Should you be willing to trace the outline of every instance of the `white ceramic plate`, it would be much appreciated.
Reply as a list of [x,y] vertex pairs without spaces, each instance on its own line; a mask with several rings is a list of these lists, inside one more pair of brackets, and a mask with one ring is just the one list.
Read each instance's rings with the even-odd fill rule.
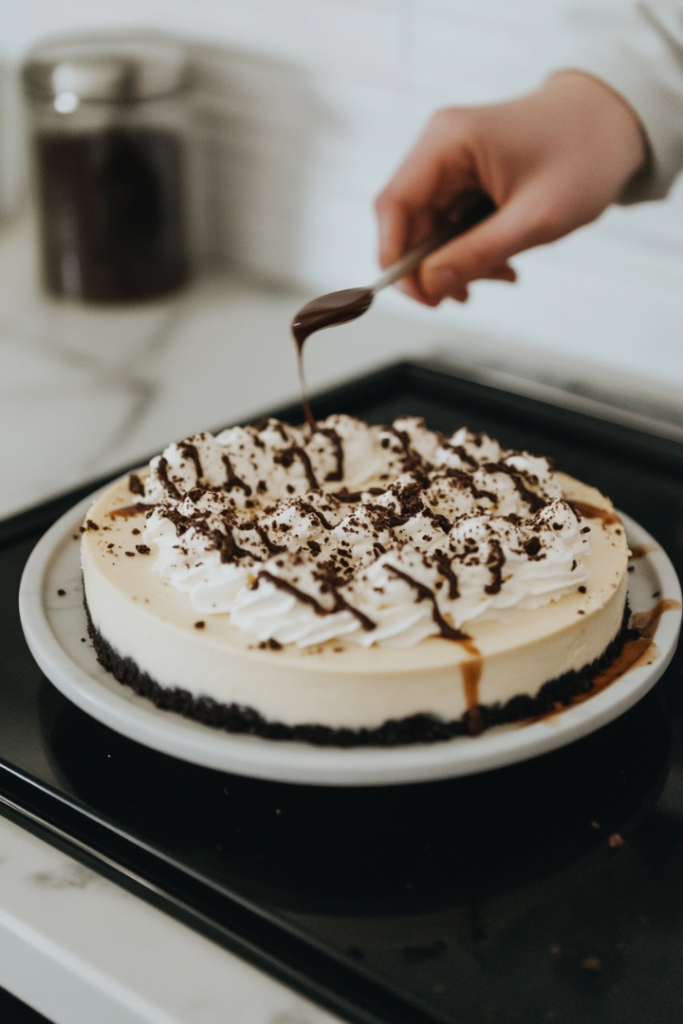
[[681,623],[681,589],[671,562],[661,547],[642,527],[623,515],[630,547],[640,546],[647,554],[635,561],[629,579],[629,599],[634,612],[646,610],[669,598],[679,606],[662,614],[656,634],[657,654],[653,663],[631,669],[611,685],[588,700],[550,718],[530,724],[499,727],[476,737],[461,737],[441,743],[388,748],[334,749],[225,733],[159,709],[118,682],[99,665],[87,636],[79,555],[79,527],[92,500],[90,496],[54,523],[32,552],[22,578],[19,600],[22,624],[29,647],[42,671],[67,698],[104,724],[142,744],[187,761],[238,774],[293,783],[329,785],[383,785],[423,781],[473,773],[525,760],[572,742],[618,717],[643,697],[665,671],[675,650]]

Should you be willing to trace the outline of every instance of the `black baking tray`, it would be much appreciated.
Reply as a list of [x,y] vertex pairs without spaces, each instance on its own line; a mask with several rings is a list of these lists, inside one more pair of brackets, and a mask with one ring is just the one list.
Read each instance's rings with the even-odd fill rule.
[[[388,1024],[502,1024],[553,1021],[567,1024],[679,1024],[683,1014],[683,693],[681,648],[662,680],[635,708],[589,737],[532,761],[474,776],[425,784],[361,789],[296,786],[241,778],[181,762],[118,735],[71,705],[40,673],[23,640],[16,607],[20,573],[35,542],[58,516],[102,481],[96,481],[0,524],[0,811],[352,1021]],[[402,414],[424,415],[430,427],[450,432],[462,424],[489,432],[507,446],[552,455],[561,469],[597,486],[658,539],[683,575],[683,444],[466,379],[436,366],[403,362],[316,397],[317,416],[343,411],[382,423]],[[277,409],[281,418],[300,421],[300,408]]]

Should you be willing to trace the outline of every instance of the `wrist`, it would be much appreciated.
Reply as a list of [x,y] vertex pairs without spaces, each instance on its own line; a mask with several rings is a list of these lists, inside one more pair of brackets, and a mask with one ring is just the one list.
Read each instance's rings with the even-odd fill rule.
[[652,160],[651,146],[644,125],[634,109],[625,97],[600,77],[582,69],[566,68],[554,72],[547,80],[542,89],[554,92],[560,91],[575,104],[585,108],[593,121],[599,120],[612,144],[617,147],[624,171],[623,188],[638,175],[645,173]]

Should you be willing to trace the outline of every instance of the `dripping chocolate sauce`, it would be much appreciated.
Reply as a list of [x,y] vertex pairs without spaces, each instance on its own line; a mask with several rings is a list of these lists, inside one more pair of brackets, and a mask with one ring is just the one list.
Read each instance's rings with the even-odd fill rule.
[[664,612],[681,610],[681,602],[673,599],[664,599],[652,608],[644,612],[634,613],[629,627],[639,635],[626,640],[620,652],[612,662],[595,676],[591,688],[586,692],[575,695],[569,705],[557,705],[553,711],[533,718],[527,721],[533,722],[550,718],[576,705],[584,702],[602,691],[629,671],[652,662],[657,653],[657,648],[654,639],[661,618]]
[[292,332],[296,343],[299,377],[302,390],[303,404],[306,421],[313,431],[317,428],[308,400],[303,361],[303,351],[304,343],[310,335],[325,328],[349,322],[359,317],[368,310],[373,298],[373,291],[368,288],[352,288],[338,291],[321,296],[306,304],[295,316],[292,323]]
[[[306,421],[313,430],[316,424],[307,398],[303,363],[303,346],[308,337],[319,330],[349,322],[361,316],[370,307],[375,293],[373,288],[357,287],[334,292],[315,298],[300,309],[293,319],[292,330],[297,348],[299,373]],[[451,208],[444,213],[433,234],[422,241],[430,244],[418,258],[422,258],[435,249],[479,224],[496,211],[496,205],[488,195],[477,189],[465,189]],[[414,250],[413,256],[418,255],[418,250]]]
[[480,735],[484,729],[484,724],[479,705],[479,685],[482,673],[483,663],[483,658],[479,650],[470,638],[459,641],[470,656],[468,660],[462,663],[461,667],[466,708],[466,721],[469,733],[473,736]]
[[152,504],[147,504],[140,502],[138,502],[133,504],[121,507],[111,511],[108,514],[110,518],[115,518],[119,517],[128,518],[152,510],[155,506]]
[[667,611],[681,609],[681,602],[673,599],[662,599],[657,605],[645,612],[635,613],[632,618],[631,627],[639,631],[641,636],[651,639],[653,638],[662,615]]
[[604,525],[609,525],[621,523],[621,520],[617,513],[612,510],[604,509],[585,502],[572,499],[567,502],[576,514],[584,518],[592,519],[597,518],[601,520]]
[[642,545],[636,545],[631,548],[630,552],[629,561],[631,562],[639,560],[643,558],[648,554],[658,549],[654,545],[648,544],[644,544]]

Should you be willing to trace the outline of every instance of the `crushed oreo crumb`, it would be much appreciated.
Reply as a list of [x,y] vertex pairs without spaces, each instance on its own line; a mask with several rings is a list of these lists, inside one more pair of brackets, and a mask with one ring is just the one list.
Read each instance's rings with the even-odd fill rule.
[[[251,707],[235,704],[223,704],[207,696],[196,697],[184,689],[163,687],[140,669],[132,658],[120,656],[93,626],[86,601],[88,631],[99,663],[121,683],[154,703],[157,708],[171,711],[214,728],[236,734],[247,734],[278,741],[296,741],[324,747],[391,747],[410,744],[443,742],[458,736],[470,735],[471,710],[459,719],[446,721],[428,713],[418,713],[402,719],[389,720],[374,728],[337,728],[315,723],[303,723],[292,726],[266,719]],[[628,628],[631,612],[627,602],[621,629],[600,658],[578,671],[571,671],[544,684],[534,697],[522,694],[513,697],[504,704],[478,705],[477,723],[483,730],[557,712],[558,705],[569,707],[575,698],[590,693],[594,679],[618,657],[627,641],[637,639],[641,634]]]

